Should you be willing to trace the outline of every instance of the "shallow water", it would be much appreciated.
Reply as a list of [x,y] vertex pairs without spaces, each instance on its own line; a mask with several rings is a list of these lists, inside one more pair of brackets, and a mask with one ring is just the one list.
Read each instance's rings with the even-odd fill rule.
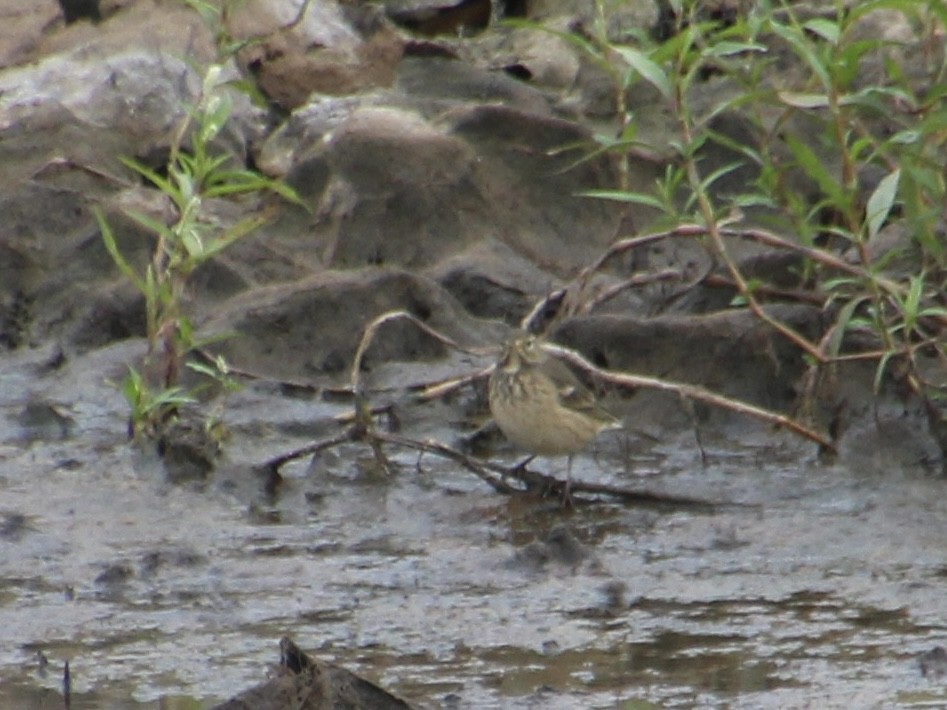
[[[394,454],[399,473],[389,479],[372,474],[367,448],[354,443],[287,467],[279,496],[265,496],[249,465],[305,443],[340,406],[282,398],[252,386],[230,403],[232,437],[222,466],[206,485],[170,485],[158,461],[133,451],[125,441],[124,404],[100,373],[116,373],[128,354],[119,348],[53,376],[30,375],[29,355],[0,368],[0,708],[62,707],[58,691],[63,661],[71,662],[74,708],[188,708],[208,706],[263,680],[277,657],[279,636],[290,633],[304,649],[360,673],[420,707],[497,708],[731,707],[743,708],[936,706],[947,702],[942,678],[921,675],[918,656],[947,641],[947,597],[941,592],[947,571],[947,508],[942,481],[917,468],[822,466],[805,446],[774,435],[709,442],[704,467],[688,434],[648,446],[606,436],[574,469],[574,477],[733,503],[714,510],[628,507],[602,502],[563,513],[555,501],[507,499],[448,462],[407,452]],[[540,461],[537,468],[561,475],[563,462]],[[423,434],[448,435],[434,426]]]

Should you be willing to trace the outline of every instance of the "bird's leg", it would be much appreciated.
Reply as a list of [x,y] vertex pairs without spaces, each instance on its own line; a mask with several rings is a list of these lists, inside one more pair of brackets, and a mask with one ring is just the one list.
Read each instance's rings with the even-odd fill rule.
[[561,497],[562,507],[566,509],[574,509],[574,503],[571,492],[571,472],[573,461],[573,455],[569,454],[567,458],[567,475],[565,483],[561,493]]
[[530,484],[529,479],[530,477],[526,468],[531,461],[537,457],[534,455],[530,455],[511,467],[505,469],[502,475],[505,477],[509,476],[516,480],[526,483],[528,488]]

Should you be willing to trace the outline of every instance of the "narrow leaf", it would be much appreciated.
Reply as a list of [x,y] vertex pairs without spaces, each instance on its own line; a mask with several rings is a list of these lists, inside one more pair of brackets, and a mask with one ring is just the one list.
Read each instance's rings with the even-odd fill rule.
[[118,158],[123,164],[142,175],[146,178],[162,191],[173,196],[177,192],[173,185],[163,177],[143,164],[131,158],[123,157]]
[[624,46],[614,46],[615,51],[637,72],[647,81],[657,88],[666,99],[672,98],[673,92],[671,83],[667,75],[662,68],[643,53],[630,47]]
[[96,205],[93,210],[97,220],[104,243],[108,252],[116,265],[119,269],[135,286],[142,294],[147,296],[147,287],[144,281],[124,257],[121,253],[118,247],[113,233],[107,221],[99,208]]
[[838,24],[834,21],[823,18],[815,18],[804,23],[803,27],[807,30],[821,37],[833,45],[837,44],[840,34]]
[[650,206],[663,211],[665,206],[659,199],[651,195],[643,193],[612,190],[591,190],[578,193],[581,196],[609,200],[619,202],[638,204]]
[[886,351],[880,359],[877,367],[873,383],[873,391],[876,395],[881,391],[881,387],[887,367],[889,361],[895,353],[892,351]]
[[744,165],[744,164],[741,160],[719,168],[711,173],[701,181],[700,186],[702,190],[707,191],[714,182]]
[[776,22],[771,22],[770,27],[774,33],[778,35],[788,43],[796,54],[807,63],[819,80],[823,88],[827,90],[831,87],[830,75],[821,58],[817,55],[804,34],[797,27],[789,27]]
[[900,169],[896,169],[882,179],[869,198],[866,211],[868,231],[868,237],[872,238],[877,235],[888,216],[894,203],[897,194],[900,177]]
[[166,239],[173,238],[173,232],[163,223],[150,217],[143,213],[133,210],[126,210],[125,214],[140,225],[162,236]]
[[835,206],[844,206],[847,202],[836,178],[827,171],[820,159],[811,148],[790,133],[787,137],[787,143],[796,160],[805,172],[814,179],[821,189],[831,200]]
[[836,357],[840,352],[845,332],[851,327],[854,313],[864,300],[864,297],[850,299],[840,310],[833,326],[826,347],[827,351],[825,354],[831,357]]
[[824,108],[830,105],[828,96],[820,94],[804,93],[785,91],[778,91],[778,97],[783,103],[796,108],[810,109],[815,108]]
[[705,56],[721,57],[725,57],[748,52],[767,52],[767,46],[752,42],[721,41],[707,48],[704,53]]

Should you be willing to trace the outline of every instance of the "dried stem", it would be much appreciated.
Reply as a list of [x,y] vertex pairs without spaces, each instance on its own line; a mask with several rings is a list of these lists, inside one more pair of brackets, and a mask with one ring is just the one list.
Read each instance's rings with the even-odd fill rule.
[[[436,440],[420,440],[394,433],[376,431],[363,432],[358,426],[353,426],[338,436],[301,448],[273,459],[263,464],[260,469],[278,475],[279,468],[290,461],[317,453],[351,441],[356,441],[364,438],[375,439],[377,444],[392,445],[438,456],[459,464],[476,475],[500,494],[509,495],[532,492],[558,497],[566,488],[566,481],[519,466],[507,467],[488,462],[481,461]],[[627,504],[643,504],[695,508],[717,508],[720,503],[695,498],[643,491],[624,487],[573,481],[569,487],[572,494],[584,493],[611,497]],[[523,489],[515,487],[506,482],[507,478],[516,480],[525,485]]]
[[700,386],[671,382],[657,378],[608,371],[597,367],[573,350],[560,346],[547,343],[543,345],[547,350],[608,383],[629,388],[646,388],[672,393],[681,397],[699,401],[756,418],[790,430],[818,444],[830,452],[835,450],[833,442],[825,436],[811,429],[787,416],[712,392]]
[[392,472],[392,466],[380,444],[381,438],[374,429],[370,407],[362,387],[360,374],[365,353],[373,341],[381,327],[389,323],[403,319],[407,320],[423,331],[451,348],[467,352],[476,352],[461,345],[434,329],[409,312],[403,311],[390,311],[377,316],[365,329],[356,351],[350,373],[350,379],[355,401],[355,413],[356,427],[364,431],[378,465],[389,474]]

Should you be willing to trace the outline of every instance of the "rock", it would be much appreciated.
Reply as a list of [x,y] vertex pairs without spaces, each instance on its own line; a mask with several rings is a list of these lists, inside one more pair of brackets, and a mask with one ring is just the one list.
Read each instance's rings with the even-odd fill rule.
[[[566,321],[556,330],[556,339],[583,352],[595,364],[610,369],[660,377],[667,380],[701,385],[715,392],[773,409],[782,410],[791,405],[797,395],[794,385],[805,366],[800,350],[746,310],[724,310],[712,314],[641,317],[626,315],[605,315],[584,317]],[[811,338],[818,332],[822,316],[820,308],[804,305],[778,305],[767,308],[772,316]],[[652,413],[638,401],[635,411],[647,420]],[[657,398],[668,396],[649,393]]]
[[229,18],[229,30],[236,39],[254,39],[239,54],[242,65],[254,75],[262,91],[283,108],[291,110],[305,104],[313,93],[336,95],[356,93],[370,88],[388,86],[393,82],[397,65],[403,53],[403,40],[378,11],[370,6],[350,6],[345,13],[336,2],[316,2],[307,4],[305,13],[300,15],[301,3],[284,0],[269,0],[265,2],[239,4]]
[[597,573],[602,570],[602,565],[595,552],[579,540],[568,526],[557,524],[541,537],[518,550],[506,563],[506,567],[534,574],[552,568],[558,568],[574,574],[579,571]]
[[53,403],[40,399],[34,399],[26,404],[17,415],[15,420],[20,429],[19,440],[24,443],[35,441],[45,441],[66,440],[72,438],[75,425],[73,417],[62,412],[61,407]]
[[[375,317],[389,311],[406,310],[431,326],[465,343],[484,342],[495,335],[489,324],[479,324],[433,281],[400,269],[388,268],[367,268],[358,270],[326,271],[292,283],[251,290],[230,301],[206,327],[210,333],[235,332],[239,335],[216,346],[235,367],[283,379],[306,381],[317,377],[346,378],[364,328]],[[368,369],[388,360],[423,360],[444,356],[444,346],[405,320],[385,325],[367,352],[364,364]]]
[[397,24],[417,34],[429,36],[445,35],[450,36],[470,36],[486,28],[490,22],[499,19],[493,16],[494,3],[489,0],[390,0],[384,4],[386,12]]
[[572,274],[595,258],[615,237],[626,212],[624,207],[608,201],[580,197],[579,192],[614,185],[617,179],[612,162],[605,157],[577,162],[584,149],[564,150],[568,146],[584,145],[591,149],[591,135],[572,122],[523,112],[498,105],[461,106],[443,117],[452,134],[466,140],[479,158],[477,173],[479,192],[490,207],[490,231],[482,231],[480,236],[495,235],[520,255],[557,274]]
[[87,19],[93,22],[99,22],[102,18],[101,12],[99,8],[99,0],[59,0],[63,13],[65,21],[68,24],[84,19]]
[[472,314],[479,318],[503,320],[515,328],[540,297],[559,285],[558,281],[529,261],[516,253],[507,245],[494,239],[485,238],[464,251],[449,256],[429,269],[426,273],[436,280]]
[[200,483],[206,480],[213,471],[221,449],[221,442],[217,432],[210,430],[200,412],[187,408],[181,408],[173,421],[159,425],[159,437],[157,441],[157,450],[161,458],[168,479],[172,484]]
[[922,675],[932,681],[937,681],[947,675],[947,651],[941,646],[936,646],[931,649],[919,655],[917,661]]
[[54,23],[61,11],[55,0],[37,0],[25,3],[14,0],[7,0],[0,4],[0,68],[16,65],[28,59],[42,40],[47,27]]
[[[397,88],[408,96],[423,100],[438,112],[457,102],[476,105],[489,104],[500,104],[526,112],[551,116],[551,102],[544,94],[500,71],[494,71],[454,59],[439,57],[408,57],[401,62],[397,77]],[[429,116],[435,111],[428,111]]]
[[[268,175],[281,178],[287,176],[296,165],[321,154],[323,141],[330,133],[344,123],[358,108],[383,105],[392,106],[398,100],[393,95],[380,93],[346,97],[315,96],[307,103],[294,110],[286,121],[279,125],[266,139],[257,152],[256,163],[259,169]],[[297,191],[304,197],[318,196],[325,187],[327,174],[321,179],[314,180],[304,167],[298,169],[292,180]]]
[[287,636],[280,640],[280,663],[277,677],[252,688],[217,706],[212,710],[331,710],[345,708],[352,710],[411,710],[408,704],[372,683],[336,665],[313,658],[306,654]]

